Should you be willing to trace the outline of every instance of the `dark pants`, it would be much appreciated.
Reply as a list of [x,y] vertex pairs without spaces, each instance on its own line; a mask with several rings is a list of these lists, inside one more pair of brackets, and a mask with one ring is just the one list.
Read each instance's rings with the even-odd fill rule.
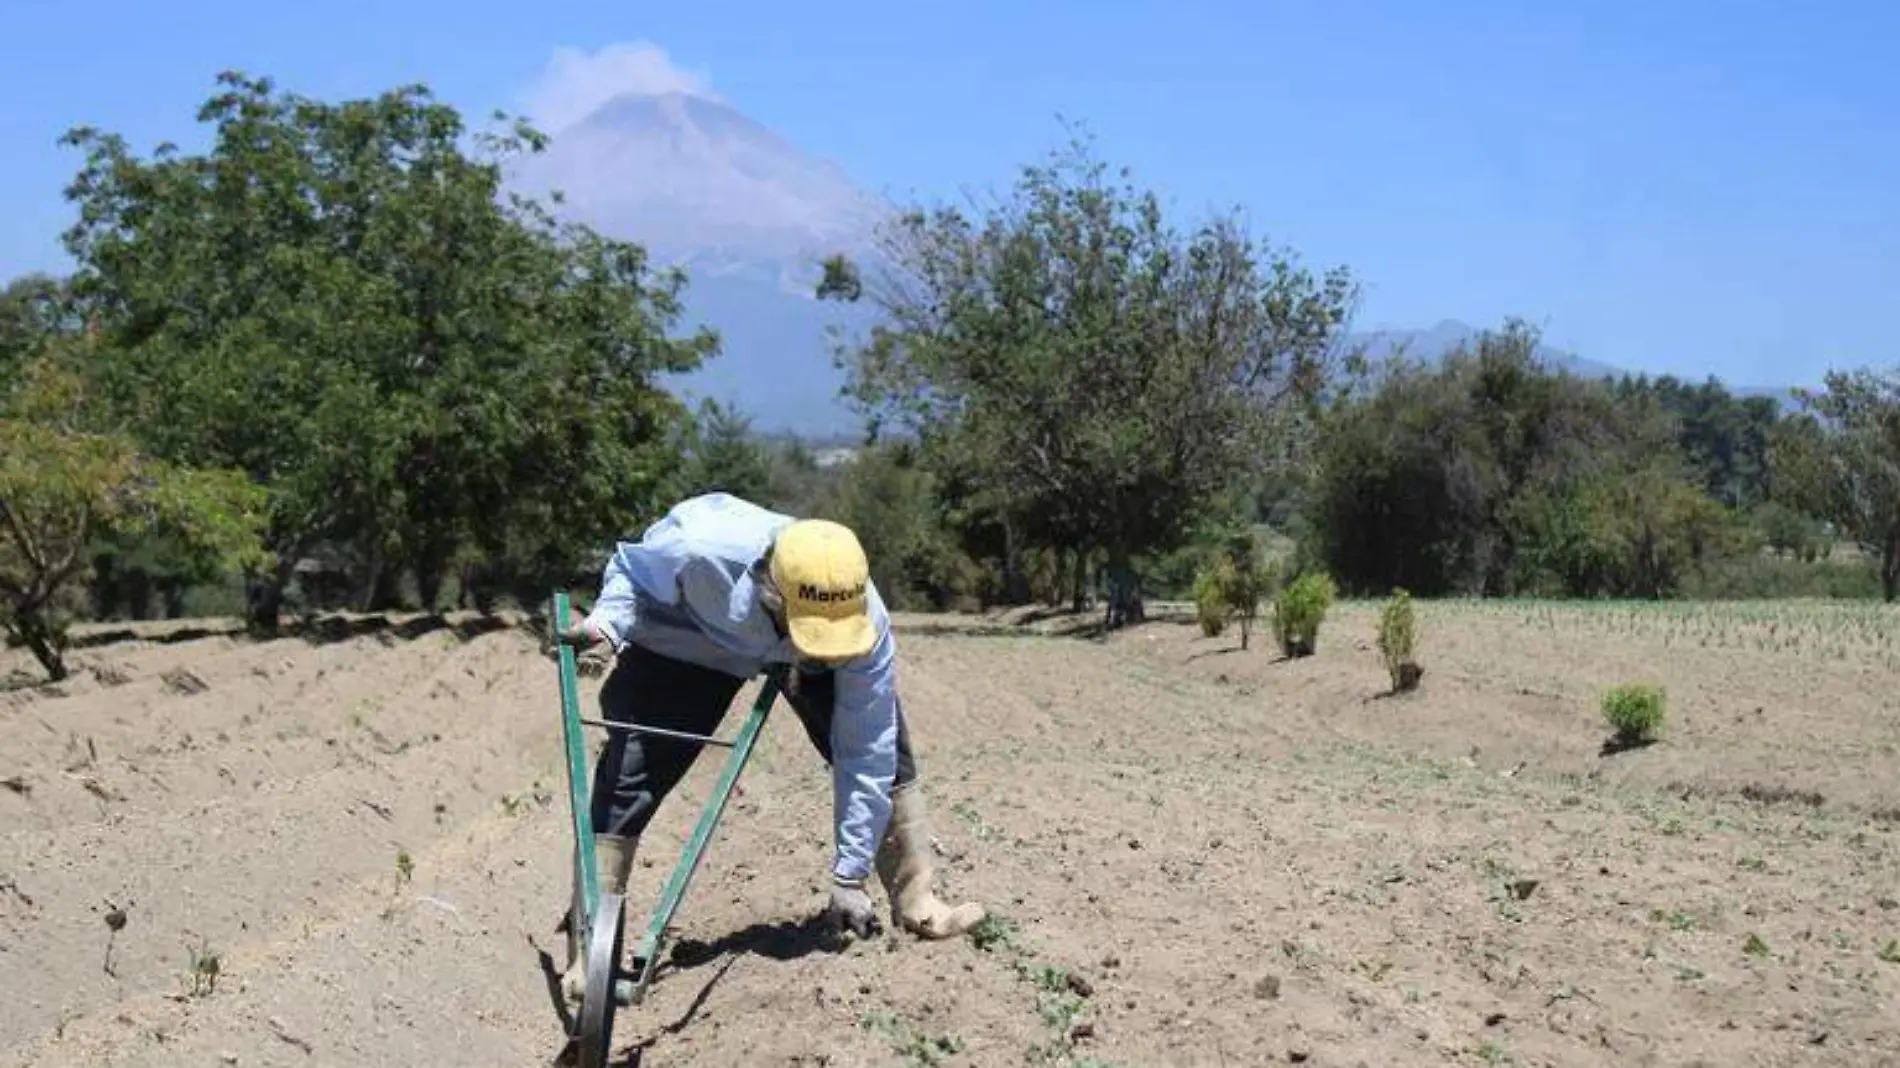
[[[665,656],[630,643],[621,653],[601,689],[600,703],[605,720],[708,736],[713,735],[745,680]],[[596,833],[635,837],[641,834],[668,793],[680,782],[705,745],[662,737],[613,730],[595,769],[591,805]],[[822,759],[831,764],[830,732],[835,694],[835,676],[830,672],[798,673],[796,692],[783,693]],[[897,768],[895,786],[905,786],[916,779],[916,769],[900,698],[898,705]]]

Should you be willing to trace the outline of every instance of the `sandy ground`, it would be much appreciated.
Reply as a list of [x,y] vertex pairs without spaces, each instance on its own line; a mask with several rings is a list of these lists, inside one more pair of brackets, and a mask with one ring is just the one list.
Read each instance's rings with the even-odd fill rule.
[[[1337,608],[1314,658],[1284,663],[1261,633],[1250,650],[1165,620],[1097,641],[977,621],[903,617],[902,682],[932,800],[945,894],[983,900],[998,916],[980,938],[930,944],[895,935],[836,951],[803,924],[821,904],[829,844],[827,781],[789,713],[775,716],[679,918],[679,947],[645,1004],[618,1016],[627,1064],[672,1065],[1793,1065],[1900,1065],[1900,697],[1900,614],[1870,607],[1422,605],[1424,689],[1387,698],[1368,605]],[[217,625],[108,628],[63,686],[0,690],[0,1065],[542,1065],[561,1047],[543,952],[558,960],[569,843],[553,664],[523,631],[458,618],[250,644]],[[1633,678],[1666,684],[1673,715],[1660,745],[1604,756],[1598,691]],[[718,768],[707,759],[662,811],[636,870],[631,926],[641,927]],[[216,954],[215,987],[192,990],[193,955]],[[0,676],[30,667],[8,652]]]

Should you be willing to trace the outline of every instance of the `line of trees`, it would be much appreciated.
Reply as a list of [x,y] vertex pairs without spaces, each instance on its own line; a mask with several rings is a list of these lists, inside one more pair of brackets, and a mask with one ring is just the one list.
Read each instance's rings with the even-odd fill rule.
[[1080,138],[1028,168],[995,204],[910,209],[886,227],[876,262],[830,261],[818,297],[871,303],[883,325],[837,342],[837,358],[868,434],[854,462],[825,468],[802,444],[761,439],[744,413],[713,403],[691,411],[658,381],[718,355],[718,335],[681,326],[682,273],[651,266],[641,245],[556,220],[550,206],[503,193],[503,167],[547,139],[508,115],[480,134],[420,85],[333,104],[279,91],[269,80],[228,72],[198,114],[213,136],[197,156],[166,145],[140,158],[116,135],[81,127],[65,139],[83,158],[70,187],[72,275],[15,279],[0,295],[0,624],[59,676],[67,619],[191,611],[192,597],[236,578],[251,628],[269,634],[287,608],[537,604],[551,585],[588,585],[602,550],[684,493],[719,488],[859,528],[886,594],[901,607],[1103,601],[1109,626],[1141,621],[1145,596],[1182,594],[1204,562],[1270,530],[1290,543],[1277,575],[1326,570],[1348,592],[1653,596],[1814,591],[1813,575],[1900,595],[1900,377],[1839,372],[1798,411],[1672,380],[1583,381],[1538,363],[1535,333],[1513,322],[1444,359],[1370,365],[1346,343],[1359,285],[1345,267],[1313,269],[1222,213],[1184,227]]
[[1403,361],[1328,416],[1304,518],[1312,550],[1351,590],[1375,593],[1401,587],[1422,594],[1666,597],[1685,592],[1715,592],[1740,569],[1758,594],[1778,592],[1762,584],[1776,560],[1817,566],[1844,538],[1878,564],[1845,568],[1879,580],[1888,601],[1896,595],[1895,461],[1900,460],[1900,380],[1865,373],[1829,376],[1827,391],[1787,414],[1770,398],[1738,398],[1713,381],[1695,387],[1670,379],[1583,380],[1537,361],[1537,336],[1520,323],[1511,323],[1433,365]]

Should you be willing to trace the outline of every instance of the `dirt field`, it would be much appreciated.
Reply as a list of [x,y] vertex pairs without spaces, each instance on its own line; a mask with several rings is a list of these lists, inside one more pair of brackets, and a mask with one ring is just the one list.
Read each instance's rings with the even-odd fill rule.
[[[902,620],[902,682],[933,804],[947,894],[984,900],[1000,918],[978,939],[931,945],[896,936],[831,953],[801,923],[821,905],[829,842],[827,781],[789,713],[775,717],[679,919],[682,952],[642,1007],[618,1018],[629,1061],[647,1067],[736,1065],[1816,1065],[1900,1065],[1900,612],[1815,606],[1601,607],[1421,605],[1423,691],[1386,699],[1371,605],[1337,608],[1314,658],[1281,663],[1264,634],[1248,652],[1165,620],[1099,642],[928,618]],[[72,682],[0,691],[0,1065],[540,1065],[560,1046],[543,951],[557,958],[569,849],[553,667],[524,632],[454,620],[262,643],[160,627],[77,651]],[[1639,678],[1666,684],[1672,711],[1661,745],[1607,756],[1595,698],[1603,686]],[[631,924],[640,927],[718,768],[706,759],[662,812],[636,871]],[[191,991],[193,953],[217,955],[216,987]],[[30,665],[7,653],[0,676]]]

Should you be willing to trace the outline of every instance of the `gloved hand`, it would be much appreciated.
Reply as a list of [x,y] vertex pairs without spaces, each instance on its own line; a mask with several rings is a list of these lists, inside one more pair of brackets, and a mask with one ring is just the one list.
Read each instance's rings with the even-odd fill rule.
[[555,646],[564,645],[575,648],[577,652],[585,651],[604,640],[604,636],[584,617],[579,621],[566,626],[559,626],[550,618],[548,635],[550,652]]
[[550,619],[548,636],[543,651],[548,656],[555,656],[561,646],[572,647],[576,652],[578,665],[585,669],[593,661],[612,658],[609,652],[593,653],[594,648],[605,643],[605,636],[584,619],[567,627],[557,627]]
[[580,650],[584,650],[603,640],[602,636],[586,619],[567,627],[558,629],[554,635],[557,642],[575,647]]
[[861,938],[870,938],[880,930],[881,925],[871,899],[864,887],[864,881],[834,878],[834,883],[826,913],[826,919],[834,929],[850,931]]

